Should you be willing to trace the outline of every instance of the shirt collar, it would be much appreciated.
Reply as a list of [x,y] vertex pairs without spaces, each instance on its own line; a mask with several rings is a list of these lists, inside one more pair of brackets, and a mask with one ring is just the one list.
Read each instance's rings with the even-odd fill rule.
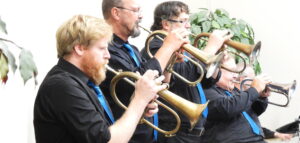
[[113,41],[112,41],[115,46],[118,47],[122,47],[124,43],[127,43],[128,45],[128,41],[125,41],[123,40],[115,34],[113,34]]
[[89,79],[89,77],[87,75],[74,65],[62,58],[60,58],[57,65],[61,68],[68,72],[68,73],[72,74],[78,78],[82,81],[84,82],[82,83],[88,83]]

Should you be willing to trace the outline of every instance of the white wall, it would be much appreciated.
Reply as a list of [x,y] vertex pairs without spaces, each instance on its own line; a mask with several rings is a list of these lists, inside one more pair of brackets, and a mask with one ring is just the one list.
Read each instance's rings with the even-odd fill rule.
[[[268,73],[272,77],[274,81],[283,82],[289,82],[294,79],[300,81],[299,67],[295,62],[300,60],[299,52],[298,33],[300,33],[299,22],[297,13],[300,13],[296,1],[290,0],[265,1],[251,0],[182,0],[188,4],[193,11],[197,11],[197,8],[203,7],[211,9],[222,8],[228,11],[232,17],[240,18],[251,24],[256,34],[256,40],[261,40],[263,44],[260,59],[264,73]],[[60,24],[75,14],[85,14],[102,17],[101,10],[101,0],[53,0],[49,1],[29,0],[25,1],[19,0],[0,0],[0,16],[7,23],[8,37],[20,45],[32,51],[39,71],[38,82],[41,83],[44,77],[51,67],[57,62],[55,44],[55,34],[56,30]],[[6,85],[0,85],[0,142],[16,142],[20,143],[25,142],[34,143],[34,135],[32,121],[33,117],[33,105],[38,87],[34,87],[32,79],[24,87],[18,71],[14,74],[10,73],[8,81]],[[272,129],[276,128],[286,123],[293,121],[299,114],[297,102],[300,100],[298,89],[288,108],[281,108],[270,105],[267,111],[261,117],[262,124]],[[153,10],[156,5],[163,1],[157,0],[148,1],[144,0],[140,2],[142,4],[144,17],[142,25],[148,28],[151,26],[153,19]],[[142,36],[136,39],[130,41],[139,47],[143,47],[147,33],[143,32]],[[13,51],[18,54],[18,49]]]
[[[256,40],[262,41],[262,47],[260,59],[263,73],[270,75],[274,82],[288,83],[295,79],[299,82],[300,80],[300,66],[299,68],[300,55],[299,57],[300,47],[298,43],[300,30],[300,22],[298,14],[300,13],[300,9],[296,6],[300,5],[297,1],[289,0],[264,1],[254,0],[206,0],[205,6],[212,10],[218,8],[222,8],[228,11],[231,17],[234,17],[242,19],[248,22],[253,28],[256,35]],[[294,121],[300,114],[299,107],[300,95],[299,97],[300,90],[298,89],[292,99],[289,107],[285,108],[269,105],[267,110],[260,118],[262,125],[272,129],[275,129],[287,123]],[[187,2],[194,12],[202,3],[196,4],[197,1],[188,0]],[[275,101],[279,99],[276,98]],[[276,96],[278,95],[272,94]]]

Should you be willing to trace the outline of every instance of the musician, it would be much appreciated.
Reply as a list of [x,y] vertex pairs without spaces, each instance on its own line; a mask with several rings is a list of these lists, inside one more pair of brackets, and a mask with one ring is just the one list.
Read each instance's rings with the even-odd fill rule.
[[[182,2],[178,1],[168,1],[160,4],[155,8],[154,15],[154,22],[151,28],[152,31],[159,30],[163,30],[167,32],[178,29],[182,29],[190,33],[189,12],[188,5]],[[200,143],[200,137],[204,130],[203,126],[207,115],[207,111],[206,110],[202,116],[202,120],[199,120],[194,129],[190,130],[191,126],[190,125],[189,119],[176,110],[179,115],[181,119],[181,123],[180,130],[176,134],[176,136],[170,137],[165,137],[164,134],[159,134],[158,142],[167,143]],[[203,93],[201,83],[196,86],[190,86],[178,78],[173,75],[170,82],[170,91],[186,99],[195,103],[205,103],[205,96]],[[200,76],[201,72],[199,68],[189,61],[181,63],[177,63],[173,66],[174,71],[185,77],[191,81],[196,81]],[[224,30],[225,31],[215,31],[209,40],[209,45],[203,50],[210,54],[214,54],[221,46],[224,41],[229,39],[232,35],[226,35],[228,31]],[[163,108],[160,108],[159,116],[159,128],[171,130],[176,126],[176,121],[174,117],[168,111]],[[155,54],[159,49],[160,51],[163,41],[155,37],[150,43],[149,47],[152,54]],[[150,59],[146,51],[146,47],[140,52],[146,59]],[[205,69],[205,65],[200,62],[203,68]],[[209,84],[214,84],[215,81]],[[160,36],[164,38],[161,34]],[[161,100],[162,102],[165,100]],[[207,84],[204,85],[208,86]]]
[[[262,127],[264,135],[265,135],[264,138],[267,139],[278,138],[282,140],[289,140],[294,136],[291,134],[281,133],[274,131],[271,130],[264,127]],[[245,69],[239,76],[238,81],[241,82],[246,79],[253,79],[255,77],[255,73],[253,69],[250,65],[247,65]],[[246,90],[250,87],[248,85],[252,82],[250,81],[246,81],[242,88],[244,89],[242,90]],[[240,90],[240,84],[236,84],[236,88],[239,88]],[[262,92],[265,94],[270,94],[270,91],[267,91],[267,93]],[[268,99],[264,99],[262,100],[266,100]]]
[[[171,55],[173,53],[179,49],[184,43],[189,42],[183,38],[187,35],[186,31],[180,30],[173,31],[167,36],[163,45],[161,49],[150,60],[146,61],[142,59],[137,48],[133,45],[128,42],[128,37],[137,37],[140,33],[139,24],[142,19],[142,16],[140,7],[136,0],[103,0],[102,5],[103,15],[106,21],[112,26],[113,30],[113,38],[111,42],[108,47],[111,57],[109,61],[109,65],[115,69],[120,69],[126,71],[138,72],[142,74],[149,69],[157,70],[161,75],[164,70]],[[137,128],[133,137],[130,142],[147,143],[154,142],[157,138],[157,131],[153,129],[145,124],[140,124]],[[116,88],[116,92],[119,97],[120,101],[126,105],[129,101],[134,90],[132,86],[125,82],[121,81]],[[107,99],[111,107],[112,111],[114,115],[117,119],[123,114],[124,110],[114,103],[113,99],[110,97]],[[111,72],[107,72],[107,77],[105,81],[100,85],[103,90],[105,94],[109,95],[111,78],[115,75]],[[155,117],[145,118],[156,125],[158,120],[156,115],[153,116]],[[168,75],[165,76],[169,77]]]
[[[245,142],[246,143],[252,142],[263,143],[263,132],[259,123],[258,116],[266,110],[267,104],[260,102],[255,102],[259,98],[263,98],[269,96],[269,94],[261,94],[265,88],[266,84],[270,83],[268,76],[261,76],[255,77],[249,89],[241,93],[237,88],[234,87],[234,83],[237,79],[237,74],[228,71],[224,69],[221,69],[221,77],[219,81],[215,85],[208,89],[205,89],[204,91],[207,98],[210,102],[208,106],[208,112],[209,112],[205,126],[206,131],[202,137],[202,142],[213,143],[211,142],[218,143]],[[235,69],[236,65],[233,57],[227,55],[224,60],[224,66],[231,69]]]
[[[134,96],[129,105],[125,113],[116,121],[113,117],[105,99],[107,96],[102,95],[98,85],[105,79],[105,67],[110,57],[107,47],[112,35],[112,29],[105,21],[91,16],[77,15],[61,25],[56,34],[57,42],[57,49],[59,61],[49,72],[40,86],[34,105],[34,123],[36,142],[39,143],[97,143],[114,142],[119,143],[124,142],[128,142],[134,131],[148,103],[157,97],[156,93],[166,87],[162,85],[158,87],[157,82],[161,82],[162,78],[154,79],[158,75],[158,71],[149,70],[136,82]],[[150,112],[146,112],[146,114],[153,114],[158,111],[155,105],[149,103],[148,108],[156,108]]]

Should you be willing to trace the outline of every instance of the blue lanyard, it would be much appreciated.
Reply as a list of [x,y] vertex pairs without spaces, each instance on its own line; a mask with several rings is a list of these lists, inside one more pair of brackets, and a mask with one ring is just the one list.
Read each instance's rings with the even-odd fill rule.
[[101,105],[104,109],[106,114],[109,118],[110,119],[110,123],[113,124],[115,121],[113,116],[106,102],[102,92],[101,91],[100,87],[94,84],[94,83],[90,81],[89,80],[88,85],[93,88],[97,95],[99,101]]
[[[140,67],[140,63],[136,55],[135,54],[133,49],[129,44],[125,43],[123,45],[127,50],[134,61],[137,67]],[[154,125],[158,127],[158,121],[159,123],[158,118],[158,114],[156,114],[158,113],[154,114],[153,119]],[[153,130],[154,138],[157,142],[158,135],[157,130]]]
[[140,63],[132,48],[129,44],[124,43],[123,46],[126,48],[130,55],[133,59],[134,60],[137,67],[140,67]]
[[[205,94],[203,90],[202,86],[199,82],[196,86],[197,86],[197,88],[199,95],[200,102],[201,104],[205,104],[207,100],[206,99]],[[206,118],[207,118],[208,112],[208,108],[205,108],[205,109],[202,114],[203,117]],[[184,62],[188,62],[188,59],[186,58],[184,58]],[[185,52],[182,53],[186,56],[187,56],[189,55]]]
[[[242,113],[243,115],[246,119],[250,125],[252,129],[252,130],[255,134],[260,135],[260,130],[258,126],[257,125],[253,120],[247,113],[248,112],[243,111]],[[225,91],[226,95],[231,97],[232,96],[229,91]]]
[[[197,87],[199,94],[200,102],[201,104],[205,104],[207,100],[206,99],[205,94],[202,87],[200,83],[199,84],[198,82]],[[208,108],[204,108],[206,109],[202,112],[202,116],[205,118],[207,118],[208,112]]]

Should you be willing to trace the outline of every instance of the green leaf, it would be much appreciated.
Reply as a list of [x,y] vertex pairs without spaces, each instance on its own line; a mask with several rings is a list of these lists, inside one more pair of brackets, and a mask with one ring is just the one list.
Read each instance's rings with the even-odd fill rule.
[[229,13],[227,11],[223,9],[216,9],[215,13],[219,16],[224,16],[229,17]]
[[253,64],[254,72],[255,70],[255,75],[257,75],[261,74],[262,70],[259,62],[257,61],[256,60]]
[[0,16],[0,32],[7,34],[6,25],[4,21],[3,22]]
[[2,52],[5,56],[6,58],[7,56],[8,62],[13,72],[15,72],[17,68],[17,67],[14,55],[9,51],[8,46],[5,44],[6,43],[0,40],[0,50],[2,50]]
[[191,24],[193,24],[197,22],[198,15],[196,14],[198,13],[195,13],[190,16],[190,20]]
[[203,11],[205,10],[198,12],[197,15],[197,23],[201,23],[201,22],[206,20],[207,18],[208,11]]
[[245,38],[242,38],[240,42],[246,44],[250,45],[248,44],[250,44],[249,39]]
[[233,31],[234,35],[238,37],[240,37],[241,33],[240,32],[240,27],[237,25],[231,25],[233,26],[229,29],[232,31]]
[[19,59],[20,57],[20,64],[19,69],[22,77],[24,81],[24,84],[26,84],[27,80],[28,80],[33,77],[34,77],[36,86],[37,84],[37,79],[36,81],[37,72],[38,74],[37,68],[33,59],[32,53],[30,51],[23,49],[20,54]]
[[200,26],[196,25],[192,25],[191,28],[192,33],[196,34],[196,35],[201,33],[202,31]]
[[212,22],[212,27],[216,29],[220,29],[221,27],[218,22],[217,23],[214,19]]
[[254,40],[255,37],[254,32],[252,27],[248,25],[246,25],[246,27],[248,31],[250,37]]
[[209,31],[211,28],[211,22],[210,21],[206,21],[201,24],[202,28],[202,32],[209,32]]
[[220,27],[224,27],[225,22],[224,24],[222,17],[219,17],[214,20],[219,24]]
[[227,24],[227,26],[231,26],[232,20],[229,18],[224,16],[220,19],[222,19],[222,21],[226,27]]
[[5,56],[0,49],[0,81],[4,82],[5,84],[7,77],[8,71],[9,71],[7,58]]
[[241,41],[240,37],[236,36],[234,36],[231,38],[233,41],[237,41],[240,42]]
[[249,38],[250,39],[249,35],[243,31],[241,31],[241,34],[243,38]]

